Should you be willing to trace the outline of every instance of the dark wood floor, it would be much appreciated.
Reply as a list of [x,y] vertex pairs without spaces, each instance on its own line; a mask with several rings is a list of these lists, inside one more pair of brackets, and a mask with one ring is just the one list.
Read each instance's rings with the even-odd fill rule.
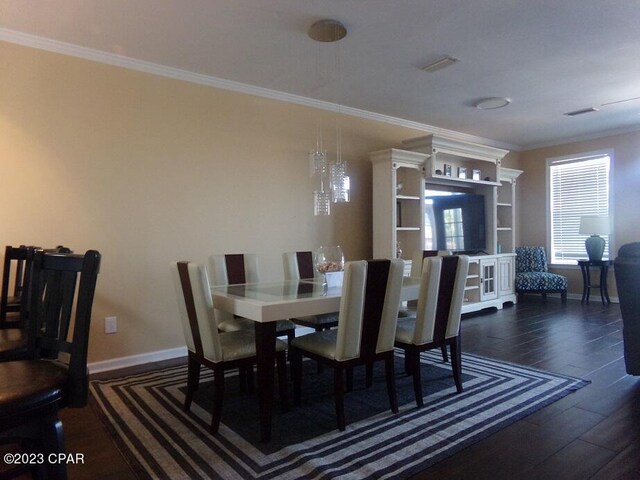
[[[577,301],[570,300],[563,306],[558,299],[550,298],[545,302],[536,297],[527,297],[524,302],[500,311],[465,318],[463,322],[463,351],[591,380],[590,385],[477,443],[414,477],[419,480],[436,479],[593,479],[600,480],[640,478],[640,377],[626,376],[622,354],[622,324],[618,304],[604,307],[596,301],[585,307]],[[63,414],[68,452],[85,453],[86,465],[69,466],[70,479],[127,479],[134,478],[91,407],[78,410],[67,409]]]

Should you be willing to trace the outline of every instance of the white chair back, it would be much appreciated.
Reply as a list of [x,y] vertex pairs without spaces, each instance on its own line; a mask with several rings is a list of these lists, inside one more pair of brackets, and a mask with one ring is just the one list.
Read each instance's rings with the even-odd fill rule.
[[[425,259],[421,276],[420,291],[416,313],[416,320],[413,338],[413,344],[420,345],[430,343],[436,340],[435,336],[440,332],[447,338],[455,337],[459,333],[462,306],[464,299],[464,295],[469,262],[469,256],[430,257]],[[451,272],[449,263],[457,259],[455,270]],[[448,269],[442,268],[446,261]],[[447,324],[437,326],[438,322]],[[444,298],[439,304],[439,297]],[[451,291],[440,291],[445,288]]]
[[[313,262],[313,252],[287,252],[283,254],[283,260],[284,276],[285,280],[297,280],[301,279],[301,270],[299,260],[299,255],[311,254],[311,262]],[[307,278],[314,278],[318,279],[321,278],[317,271],[314,269],[312,263],[311,267],[313,276]]]
[[[238,283],[232,279],[230,282],[228,265],[234,265],[235,270],[242,270],[242,267],[237,265],[238,261],[243,263],[244,282],[238,282],[241,283],[259,283],[259,271],[258,258],[256,254],[242,254],[226,255],[215,254],[208,257],[208,269],[210,277],[212,281],[212,286],[225,286],[234,283]],[[233,314],[222,310],[216,309],[214,313],[219,324],[226,321],[233,319]]]
[[[256,254],[216,255],[210,255],[208,259],[208,268],[210,277],[214,286],[223,286],[232,283],[259,283],[259,269],[258,258]],[[228,262],[235,260],[243,262],[244,272],[244,282],[233,282],[229,277]]]
[[184,337],[189,350],[214,362],[223,361],[222,349],[216,321],[208,276],[204,266],[191,262],[172,262],[171,268]]
[[446,252],[432,251],[418,250],[413,252],[412,260],[410,276],[414,278],[421,278],[423,269],[423,265],[427,258],[434,257]]
[[[367,279],[369,271],[369,264],[365,260],[355,262],[347,262],[345,268],[336,344],[336,360],[341,361],[359,357],[362,353],[365,304],[367,292]],[[404,264],[402,260],[396,259],[390,261],[379,327],[375,334],[377,338],[375,349],[375,353],[379,353],[393,349],[394,339],[401,292]]]

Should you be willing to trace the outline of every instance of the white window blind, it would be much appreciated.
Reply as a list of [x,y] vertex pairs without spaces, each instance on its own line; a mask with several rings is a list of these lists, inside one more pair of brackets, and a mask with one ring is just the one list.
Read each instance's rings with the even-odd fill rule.
[[[610,189],[610,166],[611,160],[609,155],[598,155],[578,158],[562,159],[549,159],[548,164],[548,170],[550,217],[550,262],[561,264],[575,264],[576,260],[586,258],[585,241],[588,236],[579,234],[580,218],[587,215],[609,215]],[[609,259],[609,236],[603,235],[606,243],[603,259]]]

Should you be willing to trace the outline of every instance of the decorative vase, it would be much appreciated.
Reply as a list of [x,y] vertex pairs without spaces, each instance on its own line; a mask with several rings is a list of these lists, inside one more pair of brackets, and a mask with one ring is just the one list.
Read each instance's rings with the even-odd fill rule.
[[585,246],[589,260],[592,261],[601,261],[605,247],[605,239],[596,234],[594,234],[587,238],[585,242]]
[[331,272],[340,272],[344,270],[344,257],[343,252],[340,246],[321,246],[315,253],[315,267],[318,273],[325,274]]

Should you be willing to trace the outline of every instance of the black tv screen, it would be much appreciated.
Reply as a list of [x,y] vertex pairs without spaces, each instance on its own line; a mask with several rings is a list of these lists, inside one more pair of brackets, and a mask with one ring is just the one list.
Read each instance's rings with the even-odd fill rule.
[[425,196],[425,249],[459,252],[478,253],[486,250],[485,203],[484,195],[474,194],[452,194],[439,196]]

